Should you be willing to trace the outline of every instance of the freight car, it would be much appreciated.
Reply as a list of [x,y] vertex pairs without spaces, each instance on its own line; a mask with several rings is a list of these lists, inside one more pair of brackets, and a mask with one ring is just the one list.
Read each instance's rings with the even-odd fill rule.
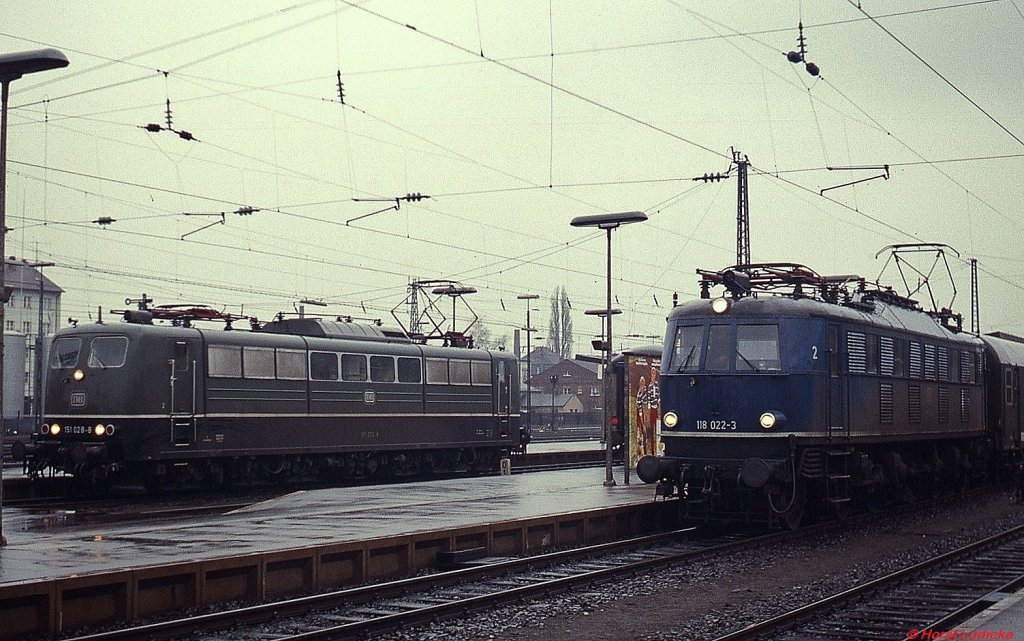
[[29,476],[66,472],[81,481],[103,484],[125,478],[155,487],[186,485],[213,486],[266,480],[372,478],[394,475],[497,469],[500,458],[523,448],[528,438],[519,425],[518,369],[515,357],[506,352],[420,344],[376,325],[310,318],[281,319],[246,330],[198,329],[175,309],[175,325],[153,324],[152,311],[126,311],[127,322],[99,323],[61,329],[54,336],[47,376],[45,417],[32,444],[19,452]]
[[[757,264],[714,272],[700,271],[701,297],[670,311],[661,372],[663,457],[649,456],[639,460],[637,472],[643,481],[657,484],[657,496],[678,497],[687,516],[759,521],[796,527],[809,509],[840,514],[912,495],[960,488],[997,470],[1017,466],[1021,450],[1020,376],[1024,365],[1024,342],[1006,335],[980,337],[961,330],[960,318],[947,311],[926,314],[915,301],[852,276],[826,277],[797,264]],[[712,287],[724,286],[725,295],[712,297]]]

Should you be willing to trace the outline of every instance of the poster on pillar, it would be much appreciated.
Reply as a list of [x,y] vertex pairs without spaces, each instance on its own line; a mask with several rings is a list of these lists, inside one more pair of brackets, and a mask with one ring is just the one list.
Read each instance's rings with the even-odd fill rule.
[[659,372],[661,357],[629,355],[627,362],[628,400],[628,447],[630,468],[634,468],[641,456],[661,454],[660,432],[661,428]]

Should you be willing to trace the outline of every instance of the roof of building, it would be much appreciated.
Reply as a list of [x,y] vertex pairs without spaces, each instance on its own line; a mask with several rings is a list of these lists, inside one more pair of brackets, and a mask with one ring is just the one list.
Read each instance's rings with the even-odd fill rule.
[[17,290],[25,290],[38,291],[41,278],[44,292],[60,294],[64,291],[38,269],[23,261],[10,259],[5,260],[4,281],[5,286]]

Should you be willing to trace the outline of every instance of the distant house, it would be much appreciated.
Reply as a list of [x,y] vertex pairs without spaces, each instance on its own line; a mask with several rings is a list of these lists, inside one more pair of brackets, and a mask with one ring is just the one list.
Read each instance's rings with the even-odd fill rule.
[[550,424],[553,404],[556,423],[560,425],[600,425],[603,405],[602,400],[602,384],[598,374],[598,364],[558,358],[543,369],[534,369],[531,354],[531,369],[537,372],[527,381],[530,392],[529,400],[524,390],[521,407],[524,412],[529,407],[532,413],[530,420],[531,425],[540,426]]

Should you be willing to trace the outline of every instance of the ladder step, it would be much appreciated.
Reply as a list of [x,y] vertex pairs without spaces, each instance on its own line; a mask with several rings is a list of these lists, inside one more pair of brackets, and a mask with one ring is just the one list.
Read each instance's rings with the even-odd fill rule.
[[838,497],[834,498],[829,498],[825,500],[831,504],[839,504],[851,502],[851,498],[841,498]]

